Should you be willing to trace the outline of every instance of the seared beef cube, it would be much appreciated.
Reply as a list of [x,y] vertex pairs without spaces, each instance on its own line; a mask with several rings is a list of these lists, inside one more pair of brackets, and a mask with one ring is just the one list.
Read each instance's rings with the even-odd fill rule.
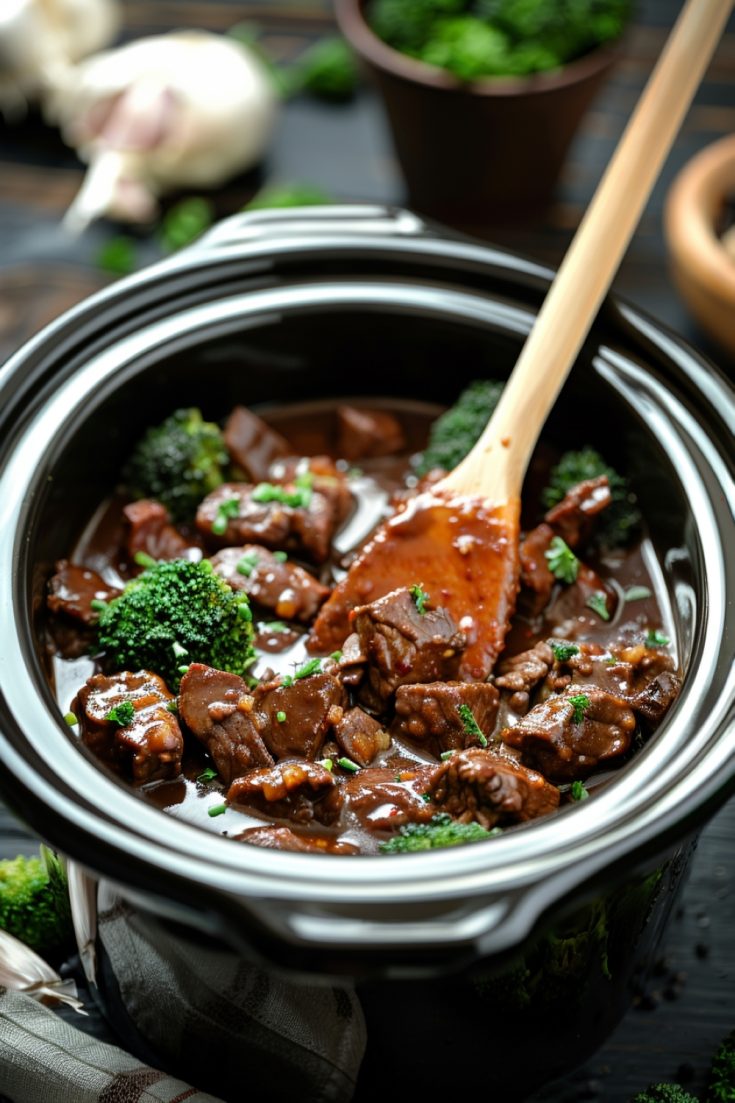
[[433,805],[461,822],[477,822],[488,829],[500,824],[521,822],[550,813],[558,807],[560,796],[558,789],[547,782],[541,774],[527,768],[508,756],[491,750],[472,748],[456,752],[435,770],[428,789]]
[[273,825],[250,828],[233,837],[236,841],[245,842],[265,848],[297,852],[339,854],[359,854],[359,847],[343,840],[338,836],[294,831],[290,827]]
[[361,766],[368,766],[380,751],[385,750],[390,746],[390,736],[379,722],[359,708],[355,707],[346,711],[334,727],[334,736],[343,754]]
[[290,685],[279,681],[259,686],[256,691],[257,724],[270,751],[276,760],[296,755],[312,760],[318,757],[328,731],[341,719],[346,701],[344,690],[338,679],[331,674],[319,673],[306,677],[294,679]]
[[681,685],[677,676],[669,671],[664,671],[656,676],[652,681],[631,700],[630,704],[636,714],[652,726],[658,725],[679,693]]
[[579,563],[576,581],[572,584],[564,587],[554,602],[553,611],[553,621],[564,636],[571,633],[579,627],[580,619],[587,622],[596,628],[603,622],[600,614],[589,604],[590,600],[603,603],[609,619],[615,614],[618,599],[615,590],[610,586],[591,568],[583,563]]
[[287,485],[308,477],[311,486],[330,502],[335,513],[335,523],[338,527],[352,510],[353,500],[348,478],[344,471],[337,467],[333,459],[325,454],[305,457],[292,456],[276,461],[271,467],[269,477],[276,483]]
[[316,821],[326,825],[333,823],[340,815],[343,799],[331,771],[316,763],[297,760],[286,760],[266,769],[253,770],[243,777],[237,778],[230,787],[227,796],[228,802],[245,805],[273,818],[290,820],[295,823],[306,824]]
[[97,572],[82,566],[71,564],[65,560],[59,560],[56,565],[56,573],[49,581],[49,593],[47,599],[47,606],[51,612],[64,614],[87,625],[96,624],[100,613],[91,606],[92,601],[101,601],[106,602],[119,595],[121,591],[109,585]]
[[291,449],[287,441],[253,412],[242,406],[235,406],[224,425],[224,440],[232,462],[240,469],[245,477],[255,482],[267,480],[270,466],[275,459],[289,454]]
[[570,489],[562,500],[547,512],[544,519],[567,544],[570,548],[575,549],[585,544],[590,536],[595,516],[610,505],[612,500],[607,477],[602,475],[595,478],[583,481]]
[[541,641],[532,648],[501,661],[498,667],[498,674],[495,678],[495,685],[514,694],[521,693],[528,695],[533,688],[547,676],[554,662],[554,654],[548,642]]
[[353,632],[347,638],[342,646],[341,655],[338,661],[339,677],[345,686],[353,687],[358,686],[363,677],[366,658],[361,647],[359,636]]
[[424,798],[435,767],[418,765],[409,769],[398,769],[387,767],[378,767],[360,770],[343,785],[343,791],[349,810],[357,819],[361,827],[368,831],[393,831],[404,824],[428,822],[436,811]]
[[167,706],[174,698],[160,677],[148,671],[118,673],[109,677],[102,674],[92,676],[79,691],[70,709],[78,717],[83,740],[93,753],[137,782],[145,782],[176,777],[180,773],[184,742],[177,718]]
[[353,623],[368,664],[367,675],[360,692],[362,700],[378,712],[400,685],[452,680],[456,678],[466,640],[458,630],[449,612],[445,608],[429,609],[420,613],[409,589],[398,589],[371,603],[354,609]]
[[137,553],[142,552],[157,560],[171,560],[183,557],[191,545],[172,524],[168,511],[161,503],[154,500],[144,499],[129,504],[122,510],[129,527],[126,547],[129,558],[133,561]]
[[523,587],[537,595],[537,600],[533,608],[539,610],[548,603],[554,584],[554,578],[545,555],[555,534],[552,528],[546,524],[541,524],[527,533],[521,541],[519,549],[520,567],[520,579]]
[[396,718],[392,730],[396,735],[428,744],[427,748],[438,756],[443,752],[482,744],[481,737],[470,731],[462,713],[472,718],[487,740],[494,729],[498,709],[499,695],[496,687],[488,683],[459,683],[435,682],[427,684],[403,685],[397,690],[395,701]]
[[253,710],[255,701],[242,678],[237,675],[195,663],[189,666],[181,681],[179,699],[179,713],[187,728],[202,742],[213,759],[223,782],[227,784],[253,768],[273,765],[273,760],[257,728]]
[[569,781],[585,777],[600,763],[624,754],[629,749],[636,726],[635,716],[626,701],[593,685],[573,684],[563,694],[552,697],[535,706],[516,726],[504,729],[500,737],[506,744],[520,749],[524,761],[556,782]]
[[[197,526],[208,541],[222,547],[251,543],[261,544],[269,548],[300,551],[317,562],[324,562],[329,554],[331,539],[339,522],[332,502],[317,490],[290,484],[277,488],[272,484],[262,483],[257,485],[230,483],[221,486],[206,497],[200,505],[196,517]],[[288,504],[303,500],[307,505]],[[282,493],[286,501],[273,496]]]
[[319,607],[329,594],[329,589],[301,567],[288,561],[283,562],[267,549],[257,545],[245,545],[237,548],[225,548],[212,557],[212,564],[216,573],[226,580],[232,588],[246,592],[253,602],[274,611],[278,618],[308,622],[314,617]]
[[336,450],[341,457],[351,461],[367,458],[396,454],[405,447],[405,436],[398,420],[388,411],[360,409],[346,404],[337,408],[338,430]]

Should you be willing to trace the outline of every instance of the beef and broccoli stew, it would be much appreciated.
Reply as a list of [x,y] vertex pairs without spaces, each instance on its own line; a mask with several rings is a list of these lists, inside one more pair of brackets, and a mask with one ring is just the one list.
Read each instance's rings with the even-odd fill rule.
[[239,405],[219,428],[195,409],[177,410],[134,445],[117,487],[49,581],[47,627],[57,698],[79,740],[100,762],[165,811],[242,842],[275,849],[338,854],[408,852],[481,840],[595,794],[652,733],[678,694],[679,680],[662,604],[659,568],[628,481],[591,447],[564,453],[539,445],[526,481],[520,547],[520,586],[503,650],[491,670],[471,671],[463,660],[474,639],[473,616],[453,618],[446,592],[430,592],[420,576],[387,593],[378,576],[364,600],[338,621],[329,616],[330,595],[377,524],[451,469],[473,444],[498,398],[501,384],[477,382],[437,419],[408,402],[336,402],[273,409],[261,417]]

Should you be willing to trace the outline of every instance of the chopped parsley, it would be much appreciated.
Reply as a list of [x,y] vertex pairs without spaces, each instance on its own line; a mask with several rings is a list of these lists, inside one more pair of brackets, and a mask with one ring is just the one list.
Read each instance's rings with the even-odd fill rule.
[[589,597],[585,603],[587,607],[597,614],[603,621],[609,621],[610,617],[607,607],[607,594],[603,591],[597,591]]
[[218,776],[218,771],[212,767],[207,767],[201,774],[197,776],[196,781],[204,783],[209,782]]
[[337,663],[341,661],[343,653],[340,649],[330,654],[329,658],[333,660],[333,661]]
[[571,643],[561,643],[551,642],[551,648],[556,662],[566,662],[571,658],[579,653],[579,647]]
[[168,701],[166,705],[166,709],[173,714],[178,714],[178,703],[176,699]]
[[135,715],[135,711],[134,707],[130,701],[123,701],[111,709],[107,714],[105,718],[108,722],[116,724],[121,727],[128,726],[133,720]]
[[337,760],[339,766],[343,769],[351,773],[357,773],[360,769],[359,765],[347,757],[342,757]]
[[238,573],[246,577],[250,577],[257,565],[259,560],[257,552],[248,552],[238,561],[236,569]]
[[260,483],[255,487],[251,495],[253,501],[260,503],[278,502],[294,508],[306,508],[310,504],[312,492],[310,482],[307,486],[298,482],[306,476],[299,476],[294,483],[295,489],[290,491],[282,486],[266,482]]
[[487,739],[477,723],[470,707],[465,704],[459,704],[457,708],[465,733],[476,738],[482,747],[487,747]]
[[65,714],[64,719],[66,723],[70,726],[76,726],[79,722],[77,716],[71,711]]
[[235,497],[231,497],[221,502],[218,506],[216,516],[212,523],[211,530],[215,535],[224,535],[228,526],[228,520],[239,517],[240,503],[239,498]]
[[90,607],[93,611],[100,612],[104,611],[107,607],[108,603],[102,600],[94,598],[90,602]]
[[285,723],[287,719],[287,715],[285,711],[279,710],[276,714],[276,719],[279,724]]
[[221,803],[221,804],[215,805],[208,808],[208,815],[211,817],[215,817],[220,815],[227,811],[227,803]]
[[624,594],[624,598],[626,602],[631,602],[645,599],[652,596],[652,592],[648,587],[641,585],[634,585],[627,589]]
[[572,783],[570,787],[570,795],[574,801],[581,801],[585,800],[589,797],[589,793],[582,781],[577,780]]
[[287,552],[281,550],[273,551],[273,558],[280,562],[286,562],[288,558]]
[[309,677],[313,675],[321,672],[321,659],[315,658],[310,660],[306,663],[294,673],[293,678],[297,680]]
[[654,630],[649,630],[645,639],[645,645],[648,649],[653,648],[667,646],[670,642],[668,637],[658,629],[652,629]]
[[290,675],[286,675],[282,677],[281,686],[284,687],[289,687],[293,686],[294,682],[294,677]]
[[279,633],[290,631],[289,626],[281,621],[272,621],[270,622],[265,622],[262,627],[265,631]]
[[421,795],[422,799],[425,803],[429,803],[431,800],[431,794],[427,792]]
[[440,756],[441,761],[446,761],[454,755],[455,751],[453,750],[447,750],[449,751],[442,752]]
[[544,554],[551,572],[560,581],[570,584],[576,580],[579,567],[579,561],[567,544],[560,536],[554,536],[551,541],[547,550]]
[[430,595],[423,590],[421,584],[418,583],[411,586],[409,591],[412,598],[420,615],[424,615],[426,611],[426,607],[430,599]]
[[568,701],[573,707],[572,719],[575,724],[581,723],[584,718],[586,711],[590,707],[591,703],[589,697],[583,694],[569,696]]

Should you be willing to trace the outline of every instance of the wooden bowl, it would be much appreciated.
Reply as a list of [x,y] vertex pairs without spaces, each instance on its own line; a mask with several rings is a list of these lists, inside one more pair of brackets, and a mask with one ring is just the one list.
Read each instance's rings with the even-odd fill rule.
[[725,247],[717,232],[725,201],[735,196],[735,133],[710,145],[692,159],[675,179],[668,196],[665,209],[665,234],[671,258],[673,279],[692,313],[702,327],[731,357],[735,358],[735,255]]

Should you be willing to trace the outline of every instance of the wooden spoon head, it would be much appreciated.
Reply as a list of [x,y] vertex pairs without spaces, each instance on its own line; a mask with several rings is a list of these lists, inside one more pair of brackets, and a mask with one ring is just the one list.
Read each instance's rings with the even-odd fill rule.
[[371,602],[398,588],[419,584],[429,596],[429,605],[447,607],[468,641],[460,669],[461,678],[485,680],[502,648],[516,601],[519,571],[518,558],[520,504],[518,497],[495,505],[484,498],[461,496],[436,488],[412,499],[403,510],[382,525],[354,560],[346,577],[338,584],[316,618],[308,649],[318,653],[330,652],[341,646],[350,631],[350,610]]

